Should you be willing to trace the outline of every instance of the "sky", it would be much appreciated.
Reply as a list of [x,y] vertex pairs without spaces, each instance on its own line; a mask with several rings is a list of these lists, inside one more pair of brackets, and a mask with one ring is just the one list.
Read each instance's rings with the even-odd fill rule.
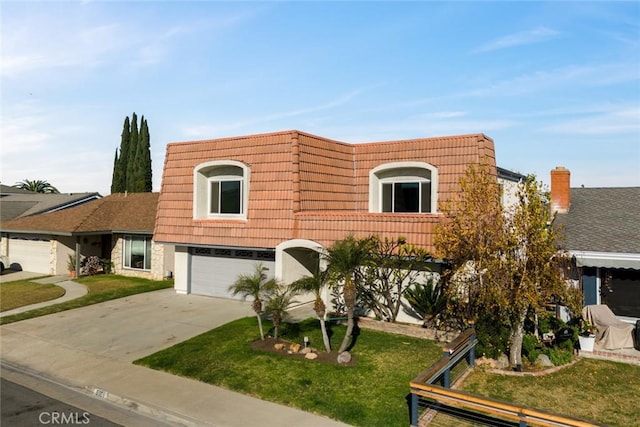
[[324,1],[232,2],[210,1],[116,1],[42,2],[1,1],[1,143],[0,182],[8,186],[24,180],[46,180],[63,192],[110,192],[114,158],[126,116],[144,116],[150,128],[154,191],[160,190],[166,144],[295,129],[343,142],[354,143],[482,133],[494,139],[498,167],[533,175],[548,185],[550,170],[561,164],[571,170],[572,187],[640,186],[640,2],[413,1],[409,2]]

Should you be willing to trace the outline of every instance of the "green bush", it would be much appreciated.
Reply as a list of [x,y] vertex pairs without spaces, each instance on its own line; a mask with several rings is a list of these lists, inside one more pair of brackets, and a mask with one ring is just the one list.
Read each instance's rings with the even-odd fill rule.
[[564,349],[557,346],[549,349],[548,354],[550,360],[555,366],[559,366],[567,364],[572,361],[573,351]]
[[523,354],[524,355],[526,356],[535,349],[539,342],[537,338],[533,335],[528,334],[523,336],[522,348]]
[[478,343],[476,347],[476,354],[483,355],[490,358],[496,358],[502,353],[506,354],[509,347],[509,341],[510,331],[507,325],[495,320],[495,317],[488,315],[479,317],[476,326],[476,334],[478,339]]
[[531,364],[535,364],[536,361],[539,355],[542,354],[542,351],[537,349],[535,349],[533,350],[527,354],[527,358],[530,362]]

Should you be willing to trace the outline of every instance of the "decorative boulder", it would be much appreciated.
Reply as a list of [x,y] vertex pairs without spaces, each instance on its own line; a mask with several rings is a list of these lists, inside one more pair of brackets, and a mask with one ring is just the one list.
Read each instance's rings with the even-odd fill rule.
[[306,354],[305,355],[305,359],[313,360],[318,358],[318,355],[316,353],[310,352]]
[[535,362],[536,366],[545,367],[551,367],[555,366],[546,354],[541,354],[537,357]]
[[284,349],[285,348],[285,344],[281,343],[276,343],[274,346],[275,349],[279,351]]
[[304,348],[303,347],[300,351],[301,354],[307,354],[312,352],[312,349],[308,347]]
[[296,343],[292,343],[289,348],[293,353],[298,353],[300,351],[301,345]]
[[347,351],[344,351],[340,353],[337,358],[337,362],[340,364],[346,364],[350,362],[352,358],[351,354]]

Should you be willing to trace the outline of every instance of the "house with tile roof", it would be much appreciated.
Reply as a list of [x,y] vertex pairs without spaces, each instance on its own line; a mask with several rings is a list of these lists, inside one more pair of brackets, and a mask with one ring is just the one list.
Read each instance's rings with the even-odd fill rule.
[[564,237],[563,248],[571,254],[577,270],[577,279],[583,291],[585,305],[598,304],[606,304],[619,318],[633,323],[640,318],[640,187],[590,188],[570,188],[570,170],[560,166],[551,171],[551,199],[552,209],[556,214],[556,221],[561,228]]
[[1,241],[0,252],[9,257],[12,268],[46,274],[66,274],[69,255],[75,254],[78,258],[94,256],[112,260],[114,273],[129,276],[160,279],[168,275],[173,268],[173,247],[166,247],[155,243],[152,237],[155,225],[156,211],[159,193],[118,193],[63,210],[27,216],[0,222]]
[[349,235],[364,236],[375,234],[392,238],[404,236],[408,242],[434,252],[434,227],[442,221],[441,204],[459,193],[459,179],[470,165],[486,164],[495,170],[494,140],[482,134],[351,144],[294,130],[273,133],[167,144],[166,155],[154,235],[155,241],[175,246],[175,288],[177,292],[230,297],[227,288],[241,274],[252,273],[255,262],[263,262],[270,274],[287,284],[312,272],[320,250]]

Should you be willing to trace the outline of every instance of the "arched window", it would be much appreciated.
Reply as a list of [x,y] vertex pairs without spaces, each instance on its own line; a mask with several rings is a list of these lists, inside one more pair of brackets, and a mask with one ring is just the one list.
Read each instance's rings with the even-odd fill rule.
[[194,218],[202,219],[213,218],[246,219],[248,198],[249,170],[248,166],[240,162],[232,161],[211,161],[199,165],[194,168]]
[[421,162],[397,162],[380,165],[370,171],[369,190],[369,212],[407,213],[437,213],[437,199],[438,177],[437,168],[427,163]]

